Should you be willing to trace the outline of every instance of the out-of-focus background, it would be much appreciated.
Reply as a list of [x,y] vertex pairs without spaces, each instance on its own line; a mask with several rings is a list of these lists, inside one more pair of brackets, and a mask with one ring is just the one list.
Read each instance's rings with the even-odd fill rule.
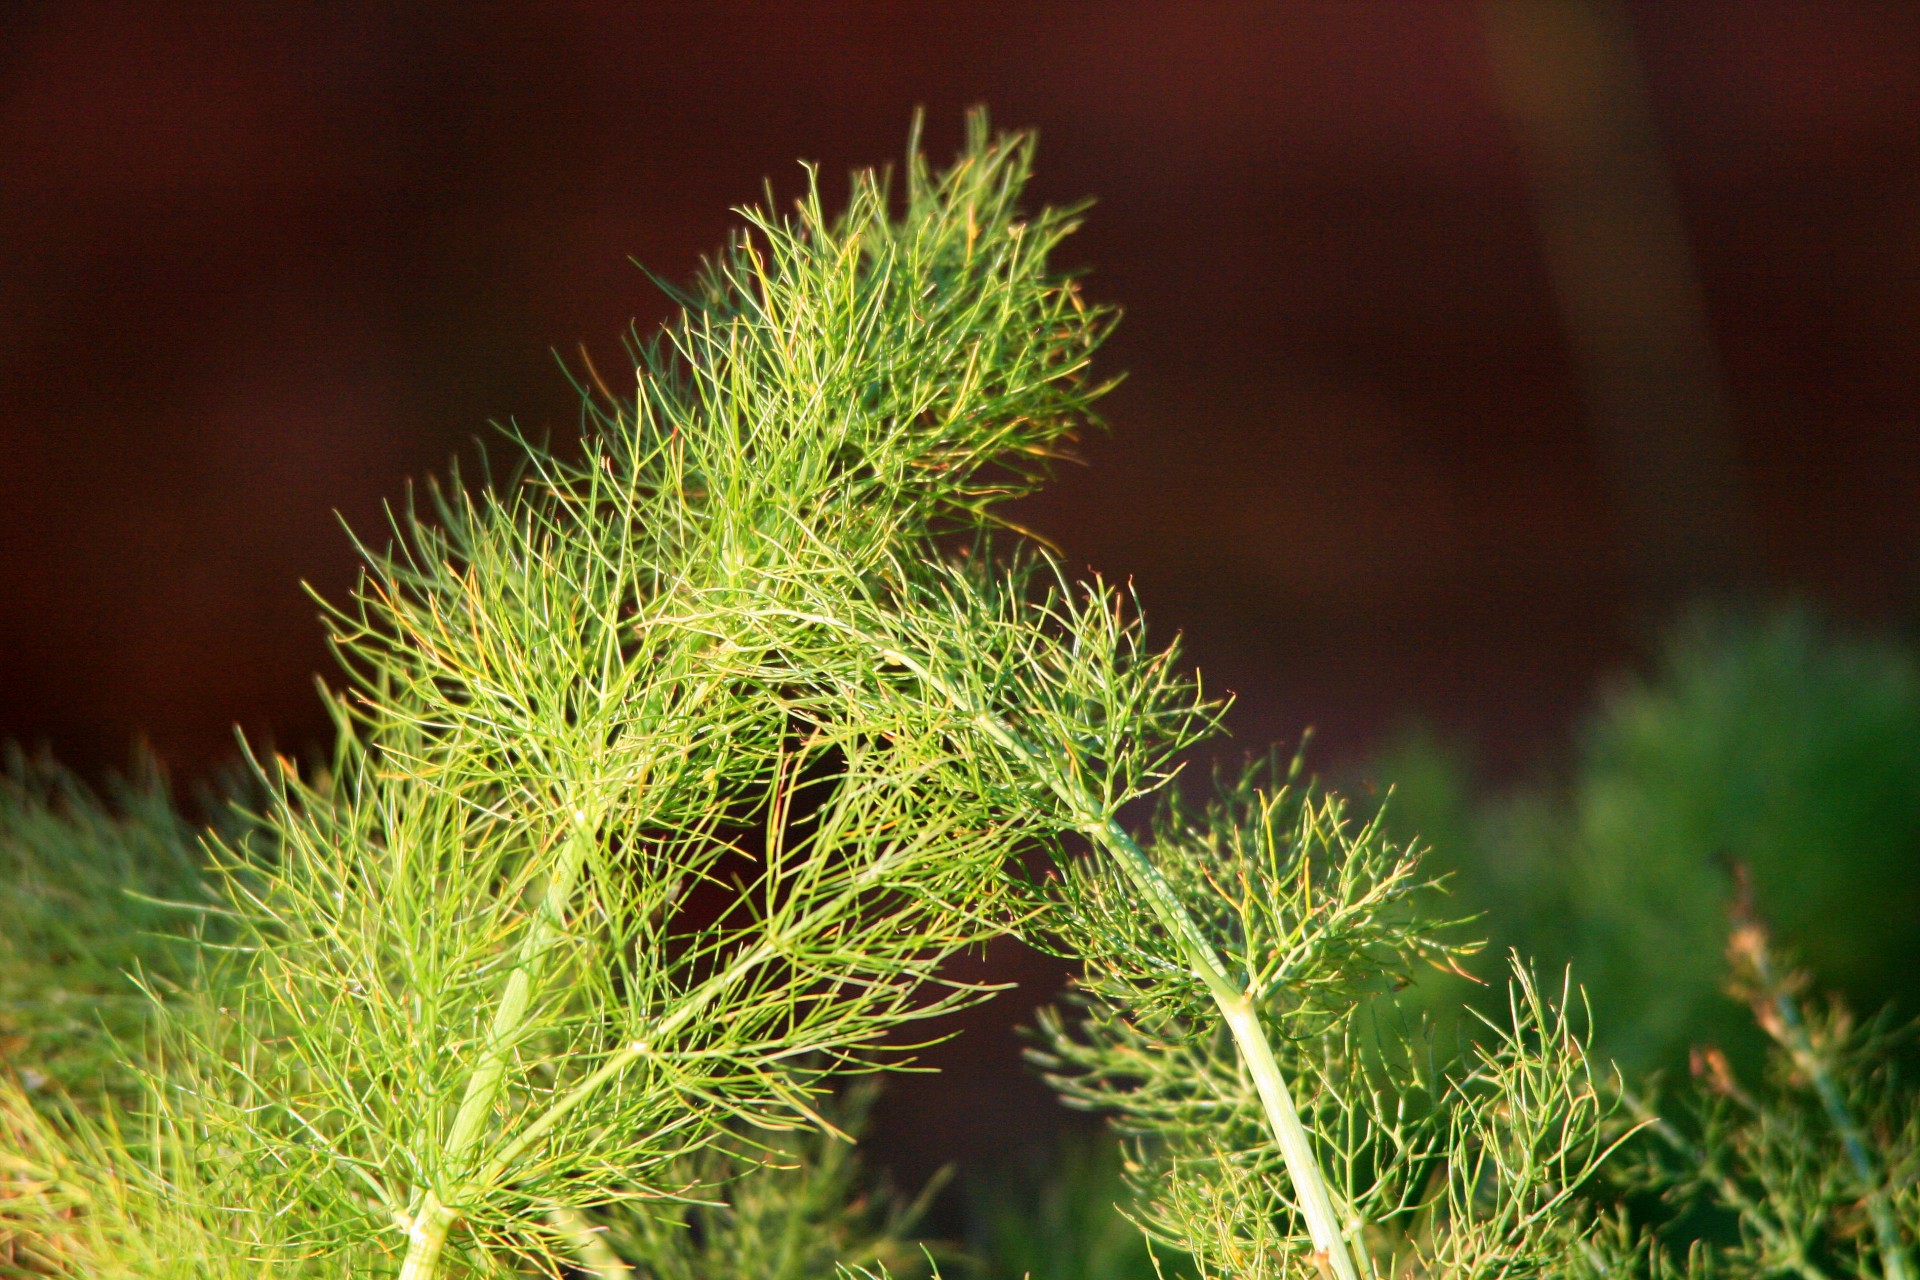
[[[1135,582],[1163,634],[1178,628],[1214,687],[1236,692],[1239,747],[1317,730],[1315,762],[1361,789],[1398,783],[1405,811],[1500,937],[1561,945],[1500,908],[1526,896],[1547,916],[1608,886],[1706,918],[1584,936],[1598,972],[1654,984],[1693,955],[1732,860],[1833,935],[1808,947],[1860,999],[1901,998],[1920,905],[1920,698],[1907,628],[1920,610],[1920,5],[1547,0],[1221,4],[13,4],[0,7],[0,730],[93,773],[124,764],[141,736],[186,780],[231,756],[234,724],[296,749],[324,731],[310,682],[328,663],[301,580],[339,596],[355,561],[335,518],[373,529],[382,504],[503,418],[565,437],[576,409],[552,353],[615,365],[626,324],[655,325],[666,305],[628,258],[678,278],[725,234],[727,207],[798,189],[800,156],[833,174],[899,156],[916,106],[936,153],[954,146],[968,104],[1042,134],[1039,199],[1099,199],[1071,254],[1127,313],[1105,365],[1129,373],[1085,459],[1019,514],[1082,563]],[[1011,950],[988,968],[1033,986],[935,1057],[946,1076],[897,1086],[875,1127],[883,1156],[913,1175],[950,1156],[984,1160],[1054,1114],[1020,1072],[1011,1028],[1058,974]],[[1620,1051],[1658,1060],[1694,1016],[1684,1000]],[[1686,831],[1689,853],[1642,848],[1646,831]]]

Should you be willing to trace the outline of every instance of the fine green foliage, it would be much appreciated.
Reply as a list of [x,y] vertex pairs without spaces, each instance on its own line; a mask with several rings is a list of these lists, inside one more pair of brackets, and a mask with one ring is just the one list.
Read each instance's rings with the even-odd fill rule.
[[[1211,1276],[1353,1280],[1589,1275],[1613,1259],[1670,1269],[1664,1246],[1576,1198],[1610,1148],[1634,1131],[1604,1070],[1589,1062],[1584,1001],[1568,979],[1550,994],[1516,957],[1505,1005],[1467,1037],[1436,1032],[1402,997],[1416,972],[1459,972],[1474,948],[1454,940],[1416,858],[1293,771],[1256,766],[1199,805],[1170,792],[1182,755],[1217,732],[1221,709],[1146,630],[1127,593],[1077,580],[994,509],[1036,483],[1105,390],[1086,370],[1110,323],[1047,258],[1076,224],[1073,211],[1021,212],[1032,144],[974,123],[954,165],[936,173],[914,147],[899,182],[857,174],[844,212],[828,215],[815,180],[788,216],[761,210],[685,293],[677,321],[633,350],[634,381],[616,392],[590,377],[574,448],[516,440],[511,474],[435,484],[399,507],[351,596],[326,610],[345,679],[325,695],[336,738],[320,764],[253,755],[245,810],[193,838],[152,782],[105,806],[49,770],[17,763],[0,793],[7,1026],[30,1066],[0,1077],[0,1271],[69,1277],[779,1277],[929,1271],[937,1254],[903,1240],[913,1209],[862,1193],[843,1133],[860,1114],[846,1082],[911,1062],[948,1014],[988,995],[946,962],[1008,931],[1056,948],[1083,968],[1070,1008],[1043,1017],[1035,1056],[1068,1103],[1108,1113],[1126,1139],[1127,1206],[1162,1258]],[[1882,1143],[1871,1107],[1841,1137],[1852,1193],[1893,1280],[1911,1156]],[[1789,1046],[1802,1070],[1840,1031],[1809,1020]],[[103,998],[98,1031],[65,1016],[61,991]],[[114,996],[126,970],[145,987],[140,1003]]]
[[[1490,803],[1475,800],[1459,756],[1433,740],[1415,741],[1380,767],[1395,786],[1388,825],[1429,832],[1438,865],[1453,869],[1463,905],[1479,910],[1493,936],[1573,963],[1592,982],[1607,1049],[1630,1067],[1688,1063],[1692,1089],[1665,1089],[1635,1072],[1621,1094],[1626,1117],[1645,1127],[1612,1165],[1625,1205],[1591,1241],[1595,1264],[1615,1274],[1912,1278],[1920,1095],[1900,1068],[1911,1061],[1911,1030],[1895,1033],[1893,1011],[1859,1025],[1840,1002],[1814,1003],[1806,993],[1817,983],[1871,1004],[1912,993],[1912,904],[1920,819],[1920,661],[1894,640],[1847,636],[1796,608],[1753,619],[1699,613],[1674,631],[1655,676],[1617,683],[1586,730],[1578,770],[1565,788],[1531,786]],[[1806,948],[1805,975],[1780,964],[1759,922],[1764,917]],[[1452,994],[1430,981],[1421,997],[1431,1007]]]
[[[899,218],[879,177],[858,176],[847,212],[829,219],[814,188],[790,219],[761,214],[687,295],[683,320],[637,352],[636,396],[590,395],[577,461],[528,444],[518,478],[473,492],[454,482],[396,516],[392,549],[367,548],[366,580],[332,621],[350,686],[330,696],[338,742],[323,771],[260,760],[260,836],[211,842],[224,939],[158,1030],[135,1139],[108,1121],[65,1138],[88,1225],[69,1269],[89,1275],[398,1274],[405,1278],[558,1269],[588,1243],[555,1223],[658,1203],[700,1151],[750,1130],[815,1125],[833,1073],[898,1062],[912,1045],[897,1032],[984,994],[942,977],[942,962],[1031,910],[1004,870],[1016,853],[1100,822],[1155,785],[1200,718],[1198,701],[1109,590],[1072,588],[1042,556],[999,564],[982,537],[988,507],[1024,487],[1099,391],[1082,372],[1108,321],[1044,262],[1072,215],[1018,213],[1031,148],[974,126],[965,154],[943,175],[911,156]],[[968,554],[943,557],[931,538],[963,532]]]
[[[1699,1036],[1701,1019],[1718,1013],[1720,976],[1712,961],[1732,897],[1731,865],[1749,867],[1757,908],[1804,953],[1824,981],[1874,1009],[1895,996],[1902,978],[1920,969],[1920,941],[1911,925],[1920,912],[1920,668],[1911,651],[1883,640],[1851,637],[1820,626],[1804,612],[1789,611],[1755,622],[1699,617],[1677,632],[1656,680],[1618,692],[1590,732],[1581,784],[1575,896],[1614,915],[1587,927],[1575,960],[1594,987],[1633,998],[1636,1038]],[[1629,1043],[1622,1053],[1642,1056],[1641,1043]]]
[[1087,400],[1078,365],[1103,325],[1043,263],[1066,218],[1017,219],[1027,149],[977,136],[962,163],[938,179],[915,157],[897,224],[877,179],[858,179],[849,211],[831,221],[811,194],[791,222],[762,216],[700,283],[678,328],[642,351],[637,401],[593,403],[579,463],[530,449],[526,480],[501,492],[439,496],[430,522],[408,515],[335,631],[356,688],[338,702],[341,756],[324,792],[284,774],[272,821],[286,852],[266,876],[236,858],[224,865],[256,942],[242,990],[265,1060],[198,1039],[198,1056],[229,1067],[202,1121],[236,1147],[244,1193],[282,1208],[246,1246],[263,1255],[395,1260],[411,1280],[441,1273],[448,1250],[474,1268],[554,1255],[529,1207],[592,1208],[653,1198],[674,1163],[742,1124],[777,1127],[808,1121],[825,1086],[818,1063],[861,1068],[900,1024],[942,1013],[981,994],[939,978],[941,961],[1002,927],[1008,912],[1002,864],[1050,824],[1003,779],[987,774],[954,710],[881,673],[890,649],[925,655],[992,636],[974,597],[997,584],[929,565],[929,535],[1021,483],[1017,471],[988,482],[979,468],[1046,452]]
[[[1566,991],[1550,1003],[1524,968],[1516,968],[1507,1019],[1487,1025],[1487,1043],[1450,1056],[1393,1008],[1392,994],[1419,964],[1456,966],[1463,954],[1419,908],[1424,885],[1412,859],[1384,842],[1378,823],[1355,827],[1338,801],[1262,769],[1248,773],[1205,810],[1170,804],[1149,845],[1157,866],[1218,947],[1236,984],[1269,1028],[1359,1275],[1494,1276],[1552,1270],[1582,1233],[1568,1200],[1605,1155],[1610,1111],[1584,1055],[1584,1030]],[[1310,1276],[1330,1267],[1308,1227],[1298,1182],[1268,1134],[1263,1100],[1208,998],[1166,937],[1138,909],[1125,877],[1098,863],[1081,864],[1065,880],[1059,937],[1087,963],[1073,1012],[1043,1015],[1036,1059],[1070,1104],[1110,1112],[1126,1138],[1138,1220],[1157,1239],[1192,1254],[1205,1276]]]
[[156,1105],[145,1115],[50,1106],[42,1091],[25,1092],[11,1077],[0,1076],[0,1251],[0,1275],[155,1278],[258,1275],[258,1268],[241,1266],[229,1244],[230,1213],[223,1212],[213,1175],[222,1153],[198,1145],[198,1135]]

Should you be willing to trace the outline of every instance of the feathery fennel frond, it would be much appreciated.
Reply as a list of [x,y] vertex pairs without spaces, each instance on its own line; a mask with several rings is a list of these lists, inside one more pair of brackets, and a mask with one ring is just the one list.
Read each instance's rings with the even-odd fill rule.
[[[369,548],[364,584],[331,618],[351,686],[331,699],[340,740],[326,771],[262,761],[264,840],[215,841],[215,873],[233,931],[163,1028],[146,1107],[184,1176],[159,1172],[155,1141],[127,1153],[173,1195],[129,1209],[197,1231],[214,1223],[225,1259],[312,1274],[556,1268],[580,1240],[554,1224],[659,1203],[687,1161],[742,1130],[817,1126],[831,1071],[873,1069],[912,1049],[898,1031],[984,994],[941,976],[943,959],[1003,929],[1026,907],[1004,874],[1009,858],[1064,824],[980,747],[972,710],[928,693],[907,664],[1001,661],[1000,676],[1045,684],[1057,713],[1091,724],[1083,694],[1124,699],[1165,679],[1105,680],[1093,666],[1138,643],[1106,599],[1029,598],[1024,579],[944,568],[930,538],[983,521],[995,501],[1026,486],[1099,394],[1083,370],[1108,321],[1044,261],[1074,218],[1017,210],[1031,147],[974,126],[960,161],[937,175],[914,153],[898,218],[882,178],[858,176],[847,212],[829,219],[815,186],[791,218],[762,213],[701,280],[680,323],[639,351],[634,400],[591,399],[578,462],[530,445],[519,481],[472,492],[455,479],[396,515],[392,549]],[[1115,798],[1152,787],[1157,776],[1129,744],[1107,764]],[[1107,708],[1113,744],[1152,741],[1125,702]]]
[[336,703],[342,746],[324,789],[278,770],[269,821],[281,844],[273,864],[232,854],[221,861],[247,935],[221,1014],[187,1040],[214,1077],[192,1103],[193,1118],[233,1151],[234,1192],[272,1207],[246,1246],[274,1258],[337,1258],[423,1280],[449,1265],[548,1256],[547,1206],[575,1212],[658,1197],[658,1177],[735,1126],[814,1123],[821,1065],[870,1067],[896,1028],[979,997],[940,976],[941,960],[1004,927],[1012,912],[1001,868],[1046,822],[982,779],[948,708],[894,695],[867,653],[852,667],[842,625],[875,598],[874,574],[921,561],[947,513],[977,514],[1078,421],[1090,396],[1079,366],[1105,325],[1043,261],[1071,219],[1016,215],[1028,147],[975,129],[961,162],[939,177],[913,158],[903,218],[888,218],[884,185],[863,175],[846,214],[827,220],[815,191],[792,220],[764,214],[708,274],[683,322],[642,355],[637,402],[594,405],[580,463],[531,450],[523,483],[499,492],[438,491],[429,519],[408,511],[334,631],[354,688]]
[[222,1152],[201,1147],[196,1131],[178,1126],[162,1108],[145,1115],[74,1105],[40,1090],[29,1091],[0,1074],[0,1275],[102,1280],[236,1280],[259,1275],[259,1268],[230,1248],[231,1229],[211,1179],[217,1175]]
[[[1264,768],[1252,770],[1205,810],[1171,803],[1148,844],[1151,857],[1207,936],[1273,1044],[1351,1264],[1362,1276],[1492,1276],[1540,1270],[1577,1234],[1566,1202],[1605,1154],[1608,1107],[1596,1089],[1570,992],[1549,1003],[1527,970],[1516,966],[1509,1018],[1458,1062],[1392,1008],[1391,993],[1417,964],[1455,965],[1465,949],[1448,943],[1423,907],[1415,862],[1383,841],[1377,822],[1355,829],[1338,803],[1299,783],[1263,787]],[[1128,1141],[1138,1220],[1154,1237],[1192,1254],[1205,1275],[1315,1277],[1333,1269],[1290,1161],[1272,1138],[1267,1099],[1173,937],[1139,911],[1128,878],[1096,863],[1079,866],[1063,882],[1057,932],[1065,948],[1088,959],[1075,1014],[1043,1012],[1035,1058],[1069,1104],[1109,1113]]]
[[[327,611],[347,681],[327,696],[338,738],[325,768],[259,759],[256,824],[209,835],[212,926],[130,1065],[139,1099],[101,1117],[0,1095],[0,1118],[25,1152],[5,1186],[16,1252],[64,1276],[495,1276],[709,1272],[721,1257],[671,1245],[690,1218],[736,1253],[781,1232],[846,1241],[857,1217],[826,1147],[836,1080],[907,1062],[931,1019],[985,996],[944,963],[999,932],[1030,928],[1086,964],[1081,1019],[1048,1018],[1044,1061],[1070,1101],[1114,1112],[1133,1139],[1142,1224],[1213,1275],[1498,1276],[1549,1271],[1585,1230],[1567,1200],[1606,1148],[1581,1020],[1517,968],[1510,1017],[1463,1059],[1438,1053],[1414,1027],[1372,1032],[1400,975],[1463,955],[1420,910],[1416,864],[1309,788],[1239,782],[1211,809],[1171,802],[1145,837],[1125,825],[1131,806],[1166,791],[1184,751],[1215,733],[1219,714],[1172,648],[1151,644],[1132,598],[994,530],[996,503],[1031,486],[1104,390],[1085,369],[1111,320],[1046,263],[1075,215],[1019,209],[1032,146],[973,122],[957,162],[937,173],[913,150],[896,211],[884,177],[857,175],[845,212],[827,215],[815,180],[790,216],[760,211],[687,293],[681,319],[634,350],[632,395],[589,389],[576,454],[527,442],[514,478],[469,488],[457,473],[398,508],[354,595]],[[792,1157],[808,1175],[784,1184],[750,1172],[753,1151]],[[1028,855],[1053,862],[1056,880],[1026,882]]]

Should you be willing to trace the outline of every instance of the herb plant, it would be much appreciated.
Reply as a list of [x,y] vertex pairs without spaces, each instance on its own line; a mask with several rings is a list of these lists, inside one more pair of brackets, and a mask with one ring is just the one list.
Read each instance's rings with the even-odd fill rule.
[[1507,1007],[1478,1040],[1448,1045],[1396,999],[1418,967],[1460,968],[1469,953],[1436,918],[1415,859],[1292,770],[1256,766],[1198,805],[1169,787],[1183,753],[1218,731],[1219,713],[1170,649],[1150,645],[1131,598],[1100,582],[1078,583],[995,508],[1035,484],[1105,390],[1087,368],[1112,319],[1047,262],[1077,213],[1019,210],[1032,144],[974,122],[956,163],[936,173],[913,147],[899,183],[858,174],[844,212],[828,215],[815,180],[790,216],[761,211],[679,298],[680,319],[631,350],[635,380],[617,391],[587,372],[578,447],[560,451],[518,436],[507,474],[451,478],[401,506],[351,598],[327,610],[345,676],[327,696],[336,742],[316,765],[254,755],[249,795],[187,861],[181,820],[136,798],[118,810],[26,780],[0,792],[16,913],[58,914],[45,865],[96,867],[75,943],[27,930],[7,991],[128,967],[145,991],[138,1012],[80,1037],[111,1069],[57,1071],[43,1001],[10,1033],[50,1065],[0,1078],[0,1259],[15,1274],[133,1277],[819,1274],[827,1266],[916,1267],[902,1215],[862,1199],[840,1147],[846,1080],[907,1062],[937,1017],[988,995],[944,962],[1007,930],[1061,950],[1084,969],[1070,1006],[1042,1017],[1034,1055],[1068,1102],[1110,1113],[1125,1135],[1136,1221],[1207,1276],[1465,1277],[1576,1273],[1608,1255],[1579,1189],[1624,1131],[1605,1072],[1589,1064],[1580,996],[1515,962]]
[[1110,1112],[1127,1138],[1139,1220],[1152,1237],[1192,1255],[1204,1275],[1491,1276],[1552,1270],[1584,1236],[1584,1218],[1571,1199],[1609,1149],[1607,1084],[1587,1062],[1577,999],[1548,1000],[1529,970],[1516,964],[1506,1021],[1487,1024],[1485,1044],[1450,1052],[1392,999],[1419,963],[1456,967],[1470,948],[1452,945],[1419,900],[1427,889],[1412,858],[1383,841],[1379,824],[1354,825],[1338,800],[1264,767],[1249,772],[1203,809],[1171,801],[1153,832],[1154,863],[1202,937],[1264,1043],[1302,1152],[1294,1160],[1261,1073],[1245,1067],[1239,1005],[1215,998],[1156,922],[1139,911],[1125,872],[1095,859],[1076,863],[1065,878],[1063,942],[1086,964],[1072,1012],[1043,1016],[1036,1058],[1069,1103]]
[[983,539],[992,504],[1024,489],[1101,389],[1085,372],[1109,319],[1045,262],[1074,215],[1017,212],[1031,148],[975,124],[962,159],[938,175],[914,152],[897,218],[882,177],[859,175],[845,213],[829,218],[815,185],[788,219],[760,213],[686,294],[679,322],[634,350],[633,391],[587,390],[581,447],[568,457],[522,440],[516,475],[469,491],[456,477],[400,511],[352,600],[330,612],[348,684],[329,695],[338,741],[323,769],[261,758],[259,831],[210,843],[213,906],[196,974],[137,1055],[145,1092],[123,1115],[22,1118],[35,1193],[9,1203],[41,1264],[86,1274],[396,1273],[406,1279],[592,1264],[578,1233],[557,1225],[702,1194],[679,1180],[700,1152],[748,1133],[818,1126],[835,1075],[898,1061],[912,1046],[902,1029],[984,995],[943,975],[942,961],[1031,913],[1007,864],[1156,786],[1200,708],[1107,590],[1069,591],[1043,556],[1002,563]]

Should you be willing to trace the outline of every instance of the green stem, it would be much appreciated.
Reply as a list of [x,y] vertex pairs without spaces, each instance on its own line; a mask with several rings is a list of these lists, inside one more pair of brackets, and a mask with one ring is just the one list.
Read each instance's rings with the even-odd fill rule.
[[[429,1280],[437,1274],[438,1260],[461,1204],[496,1182],[565,1118],[660,1043],[668,1041],[702,1010],[757,969],[782,954],[777,943],[766,940],[737,957],[726,969],[708,978],[649,1030],[648,1038],[628,1042],[609,1054],[602,1063],[518,1130],[478,1171],[445,1197],[431,1190],[414,1216],[413,1241],[401,1272],[401,1280]],[[849,903],[868,888],[871,877],[864,877],[795,921],[788,932],[805,932],[822,920],[843,916]],[[485,1127],[482,1123],[460,1151],[463,1161],[471,1161]],[[564,856],[554,884],[563,868],[576,880],[582,863]],[[554,932],[545,945],[550,946],[557,935],[559,916],[552,917]],[[497,1072],[490,1087],[497,1098],[501,1081]],[[470,1082],[468,1099],[479,1096]],[[562,911],[569,893],[557,899]],[[456,1117],[456,1136],[464,1130]],[[529,947],[523,944],[522,957],[528,957]],[[486,1063],[474,1073],[478,1081]],[[460,1116],[469,1114],[464,1100]],[[524,1017],[524,1000],[517,1016]],[[548,902],[556,900],[550,887]],[[450,1136],[449,1153],[455,1149]]]
[[[527,1125],[488,1163],[475,1183],[484,1186],[496,1181],[557,1124],[635,1061],[649,1053],[653,1044],[669,1039],[694,1015],[753,970],[779,954],[773,945],[764,943],[735,960],[726,970],[709,978],[651,1030],[649,1039],[631,1041],[609,1054],[601,1064]],[[847,894],[843,896],[821,911],[836,909]]]
[[1166,928],[1179,939],[1190,966],[1205,983],[1235,1041],[1258,1092],[1271,1130],[1280,1148],[1320,1262],[1338,1280],[1358,1280],[1358,1273],[1323,1173],[1288,1086],[1251,1001],[1231,983],[1215,951],[1165,879],[1132,838],[1109,818],[1094,836],[1118,858],[1129,877],[1145,895]]
[[[1178,942],[1190,968],[1203,981],[1229,1029],[1257,1089],[1268,1124],[1279,1147],[1322,1269],[1330,1270],[1333,1280],[1360,1280],[1360,1272],[1339,1221],[1326,1180],[1285,1079],[1252,1004],[1232,980],[1208,938],[1159,869],[1072,772],[1057,767],[998,718],[970,704],[919,661],[895,649],[883,654],[971,715],[987,736],[1022,760],[1058,795],[1089,837],[1115,857],[1165,928]],[[1350,1229],[1356,1237],[1363,1227],[1356,1218]]]
[[[541,901],[521,943],[465,1092],[442,1150],[441,1168],[461,1175],[477,1154],[505,1086],[508,1064],[531,1007],[535,978],[548,953],[562,936],[565,914],[593,845],[595,822],[584,810],[577,810]],[[460,1216],[461,1208],[438,1187],[429,1187],[413,1211],[409,1247],[400,1272],[400,1280],[431,1280],[439,1274],[439,1264],[450,1230]]]
[[548,1213],[549,1223],[568,1243],[573,1250],[581,1267],[598,1280],[632,1280],[633,1271],[608,1243],[601,1229],[597,1228],[576,1210],[557,1206]]
[[[773,941],[764,941],[737,957],[726,969],[709,977],[677,1004],[670,1013],[649,1029],[648,1036],[619,1046],[595,1069],[527,1124],[490,1160],[474,1183],[484,1187],[497,1180],[564,1118],[632,1064],[678,1033],[692,1018],[761,965],[781,956],[781,948]],[[851,904],[880,877],[871,869],[846,888],[798,918],[782,932],[802,935],[824,921],[843,917]]]

